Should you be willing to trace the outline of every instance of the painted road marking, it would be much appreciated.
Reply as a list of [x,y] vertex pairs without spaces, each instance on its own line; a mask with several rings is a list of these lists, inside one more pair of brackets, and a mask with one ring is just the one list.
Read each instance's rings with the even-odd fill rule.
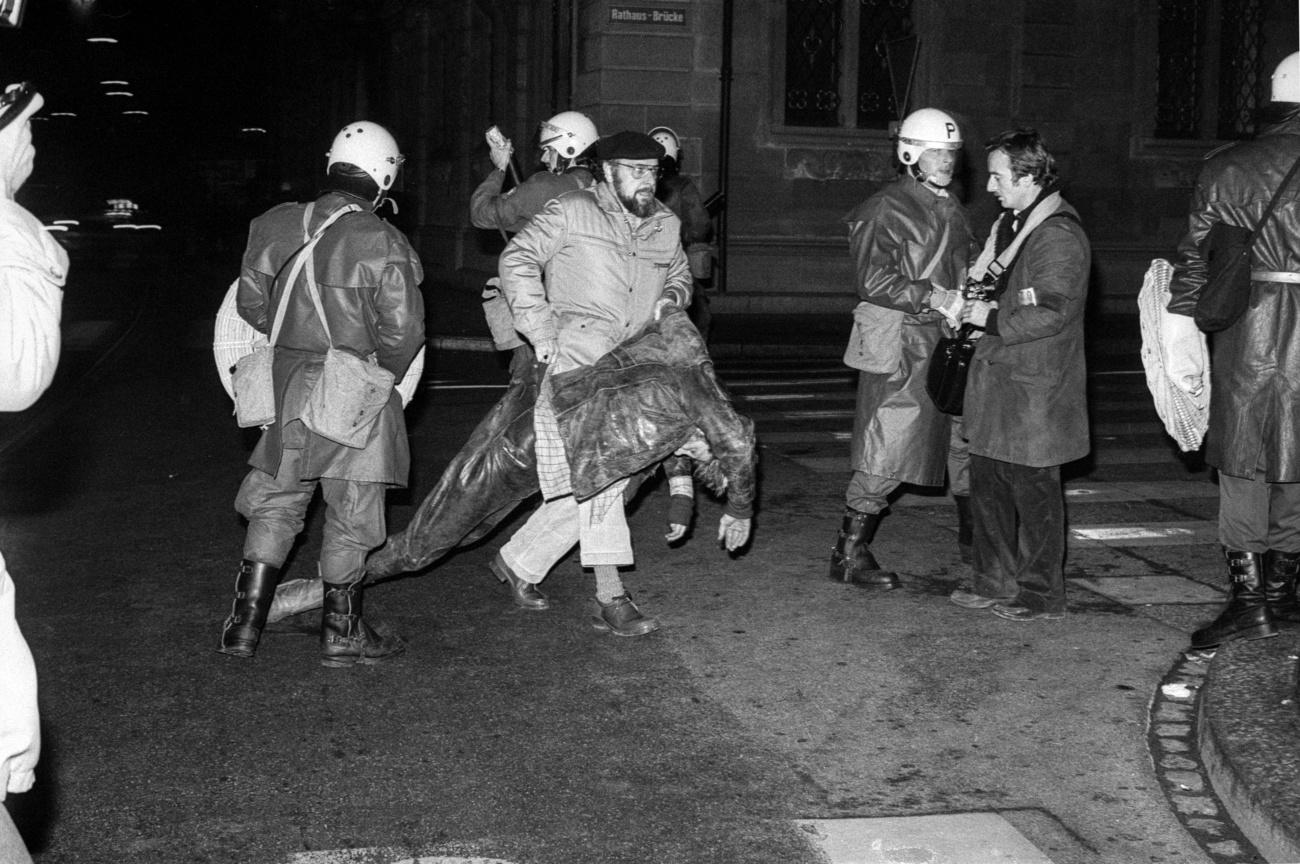
[[765,402],[794,400],[825,399],[824,394],[814,393],[774,393],[772,394],[751,394],[740,397],[740,401],[747,402]]
[[321,850],[293,854],[285,864],[516,864],[513,862],[496,858],[434,855],[430,856],[410,857],[410,851],[388,847],[372,847],[363,849]]
[[770,386],[795,386],[822,385],[830,383],[851,383],[852,379],[848,376],[836,376],[812,378],[747,378],[743,380],[726,380],[726,385],[731,388]]
[[1217,519],[1180,522],[1137,524],[1116,523],[1099,525],[1082,525],[1069,529],[1069,545],[1080,547],[1108,546],[1113,547],[1172,546],[1219,543]]
[[933,816],[816,820],[799,820],[795,823],[801,834],[833,864],[897,864],[901,862],[942,862],[946,864],[1054,864],[1051,860],[1002,817],[996,814],[969,813]]
[[1187,578],[1173,575],[1141,575],[1129,577],[1097,577],[1069,578],[1069,582],[1129,606],[1183,604],[1221,604],[1224,596],[1222,591]]
[[435,382],[425,382],[424,389],[432,391],[445,390],[502,390],[510,386],[506,383],[496,384],[492,383],[470,384],[451,384]]

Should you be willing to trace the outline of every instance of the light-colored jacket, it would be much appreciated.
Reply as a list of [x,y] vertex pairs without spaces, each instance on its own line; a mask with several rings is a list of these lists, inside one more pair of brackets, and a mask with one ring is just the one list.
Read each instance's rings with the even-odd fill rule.
[[680,221],[658,201],[651,215],[641,220],[626,211],[607,182],[593,188],[567,193],[551,201],[508,245],[498,261],[502,291],[509,302],[517,329],[534,344],[555,339],[559,349],[551,371],[558,372],[590,364],[651,322],[656,304],[663,297],[684,308],[690,302],[692,281],[680,240]]
[[[50,386],[59,357],[61,310],[68,263],[67,255],[36,218],[18,204],[0,198],[0,303],[0,410],[19,411],[30,407]],[[37,676],[32,656],[14,616],[14,584],[0,555],[0,801],[9,793],[25,792],[33,786],[40,748]]]
[[32,788],[40,748],[39,715],[37,701],[37,676],[32,656],[16,621],[14,609],[15,588],[6,568],[4,558],[0,554],[0,800],[4,799],[6,793],[20,793]]
[[21,411],[31,406],[51,383],[60,353],[60,317],[68,264],[66,253],[33,215],[12,200],[0,199],[0,271],[4,274],[0,290],[0,411]]

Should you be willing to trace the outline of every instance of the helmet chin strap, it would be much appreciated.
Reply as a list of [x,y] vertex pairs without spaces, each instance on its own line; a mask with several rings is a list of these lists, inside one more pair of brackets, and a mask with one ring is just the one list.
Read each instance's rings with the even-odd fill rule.
[[919,162],[909,166],[909,171],[916,180],[931,189],[937,192],[944,192],[944,187],[937,186],[930,182],[929,175],[922,171]]

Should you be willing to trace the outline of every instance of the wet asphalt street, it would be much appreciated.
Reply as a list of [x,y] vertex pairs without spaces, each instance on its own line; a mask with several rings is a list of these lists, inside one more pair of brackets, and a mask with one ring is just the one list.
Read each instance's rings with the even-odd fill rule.
[[[764,442],[759,516],[750,549],[731,558],[712,539],[721,508],[702,494],[693,537],[678,549],[663,543],[665,488],[647,489],[630,516],[639,563],[624,579],[643,609],[662,618],[663,631],[643,639],[614,639],[589,627],[591,580],[570,556],[544,584],[554,608],[541,614],[515,610],[485,565],[519,519],[426,572],[371,588],[367,609],[410,640],[405,656],[376,668],[324,669],[317,663],[316,622],[310,614],[272,626],[252,662],[214,652],[238,562],[243,526],[230,505],[254,437],[235,428],[194,303],[163,299],[138,319],[116,312],[110,327],[82,326],[86,347],[67,353],[59,384],[36,410],[0,423],[0,541],[18,586],[18,614],[39,666],[45,745],[36,789],[9,802],[40,864],[227,862],[249,864],[480,858],[517,862],[824,862],[807,821],[985,815],[1010,825],[1042,856],[988,859],[1061,864],[1213,861],[1167,796],[1149,746],[1150,703],[1196,623],[1212,612],[1219,568],[1204,538],[1137,550],[1085,543],[1071,546],[1071,614],[1065,621],[1018,624],[951,606],[944,598],[961,573],[950,499],[914,496],[894,509],[876,551],[904,576],[904,588],[882,596],[825,579],[826,560],[842,508],[842,418],[811,415],[782,424],[759,392],[742,389],[762,361],[719,363]],[[490,354],[434,351],[408,417],[415,460],[411,490],[390,494],[390,528],[398,528],[497,394],[506,373]],[[1071,519],[1102,525],[1157,519],[1203,524],[1214,513],[1204,472],[1159,453],[1142,463],[1120,439],[1071,481],[1113,492],[1121,482],[1174,482],[1185,498],[1137,494],[1071,504]],[[1082,586],[1086,580],[1152,577],[1182,578],[1188,589],[1156,603],[1124,602]],[[310,576],[321,529],[317,511],[285,575]]]

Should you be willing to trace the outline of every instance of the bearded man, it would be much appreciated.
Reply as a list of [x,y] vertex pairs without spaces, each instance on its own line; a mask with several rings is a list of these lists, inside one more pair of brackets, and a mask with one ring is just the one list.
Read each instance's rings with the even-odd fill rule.
[[535,408],[537,470],[544,503],[502,548],[492,563],[493,572],[510,586],[517,606],[540,611],[550,604],[535,587],[578,540],[582,566],[595,569],[597,605],[593,623],[598,630],[628,636],[644,635],[658,628],[656,620],[641,614],[622,585],[617,568],[633,564],[633,553],[623,508],[624,478],[591,498],[577,502],[570,484],[570,470],[551,403],[550,375],[590,365],[672,308],[684,308],[690,303],[692,279],[681,244],[679,219],[654,197],[664,148],[643,132],[624,131],[597,141],[601,184],[554,198],[509,244],[498,261],[501,286],[519,332],[532,343],[538,362],[548,365]]

